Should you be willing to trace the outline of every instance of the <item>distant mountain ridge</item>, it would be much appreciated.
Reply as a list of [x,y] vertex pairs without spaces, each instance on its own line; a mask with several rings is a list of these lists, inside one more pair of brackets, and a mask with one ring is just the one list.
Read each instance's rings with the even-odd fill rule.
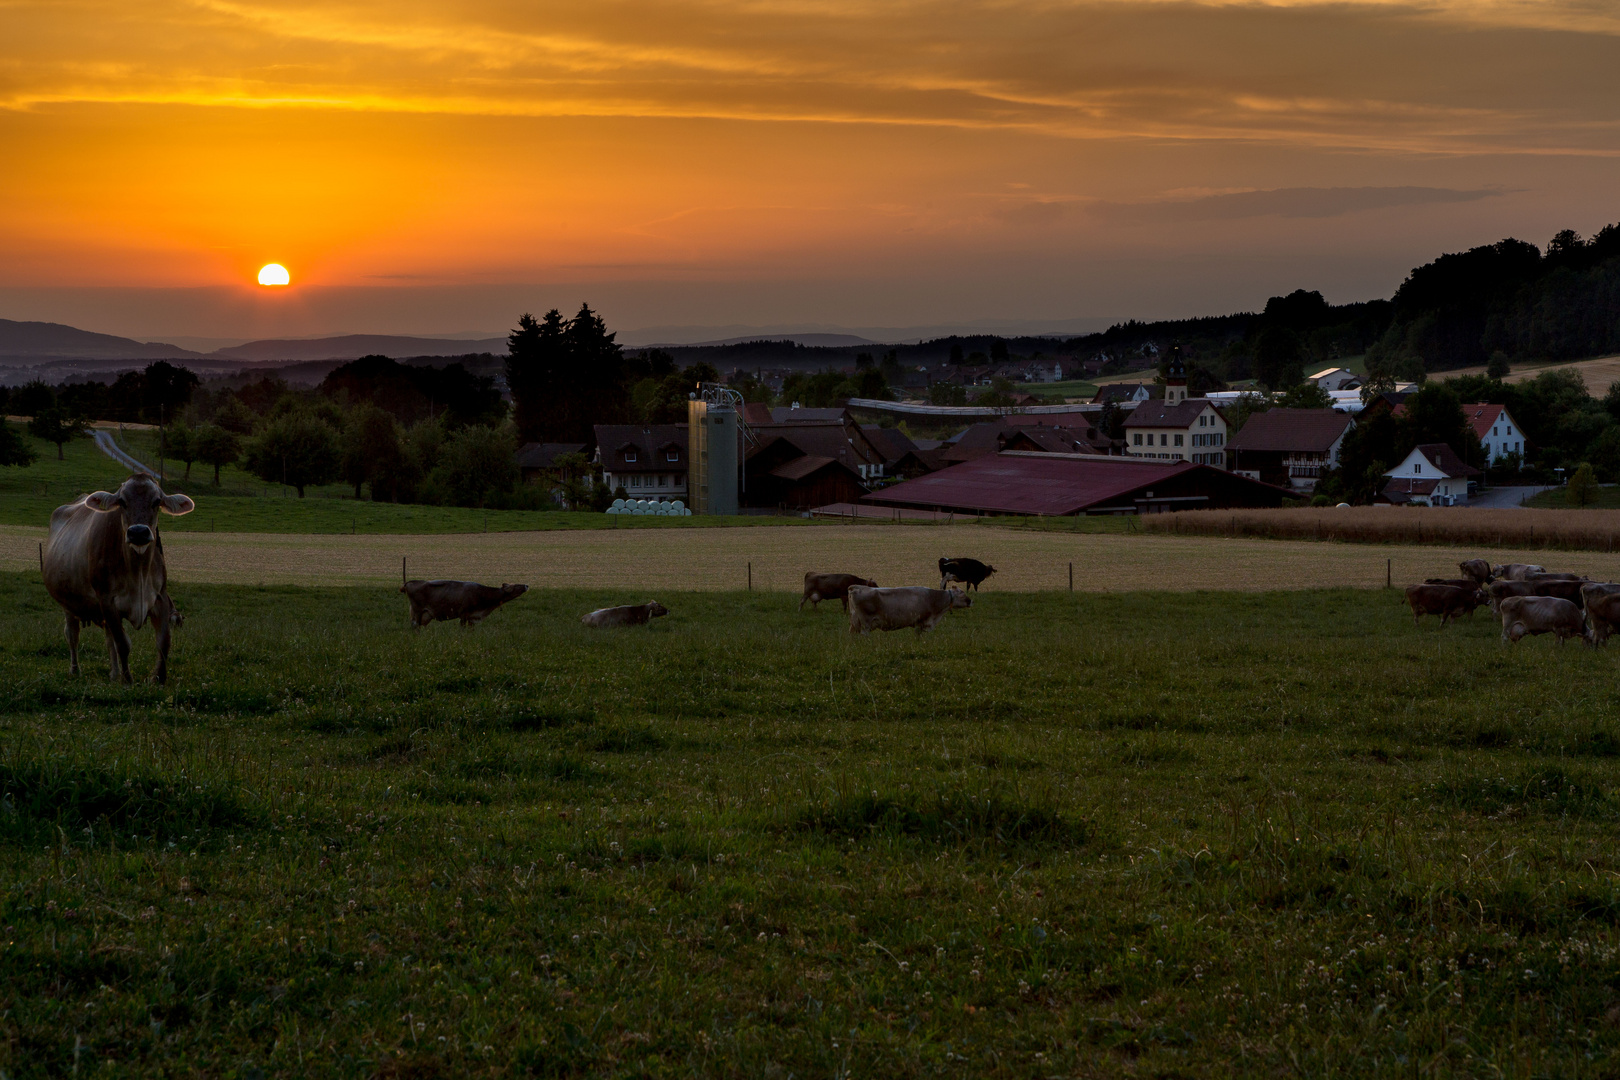
[[200,359],[204,354],[165,343],[145,343],[127,338],[81,330],[67,325],[44,322],[25,322],[0,319],[0,360],[87,359],[117,360]]
[[7,366],[32,365],[62,361],[215,361],[209,366],[347,360],[374,354],[395,356],[454,356],[489,352],[505,354],[507,346],[506,338],[452,339],[388,335],[345,335],[314,339],[273,339],[256,341],[204,353],[161,342],[141,342],[133,339],[87,331],[63,324],[0,319],[0,363]]

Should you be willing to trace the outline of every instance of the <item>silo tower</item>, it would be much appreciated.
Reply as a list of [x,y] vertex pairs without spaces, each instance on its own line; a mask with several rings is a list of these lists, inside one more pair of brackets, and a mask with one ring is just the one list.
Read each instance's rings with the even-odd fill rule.
[[741,424],[739,414],[743,401],[742,396],[729,388],[703,383],[698,392],[689,396],[689,490],[693,515],[734,515],[738,513],[741,482]]

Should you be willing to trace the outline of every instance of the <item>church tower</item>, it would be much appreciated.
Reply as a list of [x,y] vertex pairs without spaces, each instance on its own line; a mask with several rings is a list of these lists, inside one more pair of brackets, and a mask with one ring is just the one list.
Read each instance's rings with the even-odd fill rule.
[[1179,344],[1172,347],[1165,380],[1165,407],[1172,407],[1178,405],[1187,398],[1187,385],[1185,367]]

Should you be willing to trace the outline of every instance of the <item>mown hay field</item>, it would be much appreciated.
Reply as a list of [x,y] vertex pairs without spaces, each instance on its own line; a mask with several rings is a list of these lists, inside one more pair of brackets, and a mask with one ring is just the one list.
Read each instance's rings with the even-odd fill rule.
[[[602,530],[429,536],[162,533],[170,578],[179,582],[317,585],[398,583],[403,558],[410,577],[467,579],[554,587],[653,590],[746,590],[751,562],[754,590],[799,592],[805,571],[856,572],[887,585],[938,584],[937,560],[944,555],[977,557],[998,568],[985,588],[1001,591],[1068,590],[1071,562],[1076,591],[1109,592],[1162,588],[1256,590],[1334,587],[1366,588],[1409,584],[1429,576],[1456,577],[1458,561],[1483,554],[1495,561],[1529,560],[1551,564],[1545,552],[1439,546],[1396,547],[1161,535],[1090,534],[974,525],[890,524],[791,529]],[[45,530],[0,526],[0,570],[35,570]],[[1620,577],[1620,553],[1571,552],[1551,562],[1605,581]]]
[[1320,507],[1267,510],[1204,510],[1145,516],[1141,522],[1144,531],[1172,535],[1325,540],[1355,543],[1456,546],[1461,545],[1528,550],[1558,550],[1613,553],[1620,533],[1620,510],[1482,509],[1371,506],[1367,507]]
[[[1605,1076],[1620,1050],[1620,708],[1614,654],[1535,640],[1505,650],[1488,618],[1414,630],[1397,594],[1344,590],[1262,593],[986,594],[931,634],[850,639],[836,610],[799,614],[781,593],[668,593],[671,616],[634,632],[587,632],[578,613],[637,592],[535,590],[474,629],[406,630],[402,599],[376,589],[177,585],[186,612],[167,688],[69,678],[59,615],[29,574],[0,575],[0,766],[0,1067],[7,1076],[519,1077],[542,1076]],[[150,668],[150,633],[141,634],[135,664]]]

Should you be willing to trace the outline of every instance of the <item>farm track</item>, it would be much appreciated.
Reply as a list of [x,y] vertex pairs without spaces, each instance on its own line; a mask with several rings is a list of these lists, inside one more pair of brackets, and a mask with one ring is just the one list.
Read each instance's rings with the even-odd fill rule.
[[[163,540],[171,578],[176,581],[258,585],[360,585],[398,582],[404,557],[411,577],[474,579],[490,583],[523,582],[539,587],[732,591],[746,586],[750,561],[755,590],[798,593],[806,570],[861,572],[887,585],[937,584],[934,568],[941,555],[980,557],[999,569],[986,587],[996,591],[1060,591],[1068,588],[1068,563],[1074,563],[1074,587],[1085,592],[1194,589],[1252,591],[1336,587],[1376,588],[1385,584],[1386,560],[1393,560],[1393,584],[1403,586],[1430,576],[1454,576],[1458,560],[1481,555],[1496,561],[1531,561],[1609,580],[1620,579],[1620,553],[1532,551],[1467,547],[1379,545],[1148,535],[1065,534],[967,525],[874,525],[804,529],[724,529],[560,531],[458,535],[326,535],[169,532]],[[27,571],[36,568],[42,528],[0,526],[0,570]]]

